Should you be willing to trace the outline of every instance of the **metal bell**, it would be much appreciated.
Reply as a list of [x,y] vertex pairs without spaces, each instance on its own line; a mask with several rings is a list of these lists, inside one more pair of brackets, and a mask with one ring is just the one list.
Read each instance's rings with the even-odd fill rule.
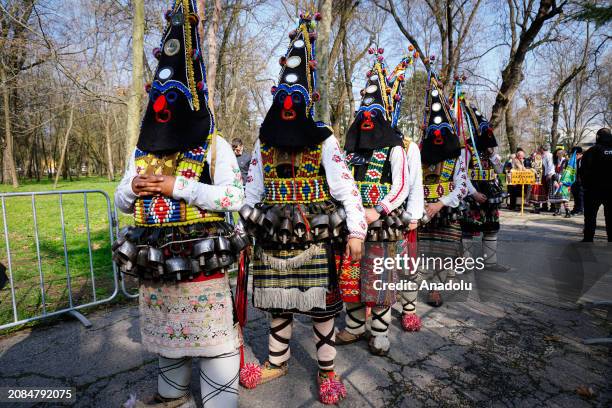
[[279,216],[274,209],[269,209],[266,213],[263,220],[263,226],[269,233],[273,233],[274,231],[278,226],[280,222]]
[[333,229],[331,230],[338,228],[343,222],[344,221],[338,211],[336,211],[330,215],[330,227]]
[[239,211],[239,212],[241,219],[246,221],[250,219],[249,218],[253,210],[253,207],[251,207],[247,204],[243,205]]
[[193,275],[198,273],[201,272],[201,268],[199,263],[198,260],[192,259],[191,262],[193,274],[190,275],[189,278],[192,279],[193,279]]
[[164,271],[164,260],[163,253],[160,249],[153,247],[148,247],[148,263],[151,268],[157,269],[157,275],[163,275]]
[[214,238],[206,238],[195,243],[193,247],[192,253],[193,257],[197,257],[206,256],[214,252],[215,246],[215,242]]
[[241,234],[237,232],[236,232],[230,236],[229,240],[230,240],[233,251],[238,252],[242,251],[247,245],[248,247],[248,241],[246,237]]
[[126,263],[128,262],[133,263],[137,255],[137,249],[135,245],[129,241],[125,240],[115,251],[115,254],[119,262]]
[[214,271],[217,270],[221,267],[219,260],[219,259],[216,254],[213,254],[213,255],[206,259],[206,262],[204,268],[204,270],[208,276],[210,274]]
[[166,263],[166,269],[168,273],[176,275],[176,280],[181,280],[184,274],[188,274],[192,272],[192,265],[190,260],[186,258],[182,257],[173,257],[166,260],[165,265]]
[[306,232],[306,225],[303,217],[300,211],[296,209],[294,212],[292,219],[293,228],[293,232],[298,238],[302,238]]
[[215,238],[215,245],[214,249],[216,253],[231,253],[231,244],[229,240],[225,237],[221,236],[219,236]]
[[399,218],[401,222],[404,226],[408,226],[411,220],[410,214],[406,210],[402,210],[399,216]]
[[288,243],[292,235],[293,231],[293,226],[290,220],[288,219],[283,219],[281,223],[280,228],[278,235],[280,241],[284,244]]
[[123,238],[127,238],[131,230],[135,228],[131,226],[125,226],[120,229],[117,234],[117,238],[119,239]]
[[248,220],[254,224],[259,224],[259,220],[263,213],[261,209],[257,207],[253,207],[249,215]]
[[318,214],[313,217],[311,224],[312,229],[315,239],[318,240],[325,239],[329,237],[329,216],[326,214]]
[[148,267],[148,247],[144,247],[139,249],[136,259],[136,263],[139,267],[146,268]]

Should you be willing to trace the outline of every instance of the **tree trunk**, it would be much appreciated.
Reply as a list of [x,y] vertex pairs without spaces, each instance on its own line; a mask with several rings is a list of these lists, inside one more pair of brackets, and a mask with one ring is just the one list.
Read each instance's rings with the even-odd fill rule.
[[505,111],[505,120],[507,140],[508,141],[510,153],[515,153],[518,146],[514,126],[514,122],[513,109],[510,103]]
[[317,119],[326,123],[330,123],[329,90],[330,92],[330,71],[329,67],[330,57],[331,26],[332,20],[332,0],[319,0],[319,8],[322,18],[318,25],[318,37],[316,46],[317,52],[316,58],[318,63],[318,68],[316,73],[317,77],[317,89],[320,95],[320,100],[316,107]]
[[502,116],[509,105],[524,76],[522,71],[524,62],[527,54],[532,48],[534,41],[544,25],[546,21],[561,13],[563,8],[556,6],[555,0],[541,0],[537,14],[529,26],[524,29],[520,36],[518,44],[515,51],[511,53],[508,63],[502,71],[502,83],[496,97],[492,110],[490,122],[493,128],[497,128],[502,120]]
[[128,142],[126,146],[126,151],[128,158],[131,154],[136,145],[138,139],[141,116],[141,108],[143,83],[144,31],[144,0],[133,0],[133,23],[132,27],[133,31],[132,48],[132,81],[128,100],[127,129]]
[[208,55],[207,78],[206,78],[208,90],[209,108],[214,115],[215,109],[216,75],[217,67],[217,35],[221,11],[221,4],[220,0],[214,0],[213,5],[212,16],[210,25],[208,28],[208,36],[207,40],[208,48]]
[[54,188],[57,188],[57,186],[60,174],[63,171],[67,148],[70,134],[73,123],[74,105],[71,105],[70,113],[66,132],[65,137],[61,151],[57,170],[56,171],[56,175],[54,183]]
[[107,174],[109,182],[114,180],[114,171],[112,153],[112,141],[111,124],[111,120],[110,115],[106,115],[105,122],[106,149],[107,151]]
[[13,148],[13,138],[11,130],[10,109],[9,87],[7,83],[6,74],[3,68],[0,66],[0,80],[2,84],[4,118],[5,136],[5,143],[3,155],[4,173],[4,181],[7,185],[9,182],[9,176],[13,187],[15,188],[19,187]]

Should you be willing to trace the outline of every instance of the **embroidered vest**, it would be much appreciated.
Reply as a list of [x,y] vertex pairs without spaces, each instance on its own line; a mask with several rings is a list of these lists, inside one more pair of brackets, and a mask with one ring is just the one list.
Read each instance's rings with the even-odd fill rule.
[[[176,226],[217,221],[224,221],[224,214],[203,210],[198,207],[189,205],[184,201],[161,195],[137,198],[134,207],[134,218],[136,226]],[[136,173],[142,175],[167,175],[182,176],[187,179],[200,181],[200,177],[210,179],[206,157],[209,149],[210,135],[206,142],[201,146],[185,152],[162,157],[145,152],[137,148],[135,154]]]
[[329,188],[325,177],[321,170],[322,148],[321,144],[311,147],[299,152],[293,153],[262,144],[261,149],[265,193],[264,204],[292,204],[316,202],[320,202],[330,199]]
[[346,158],[347,165],[352,172],[362,199],[363,206],[367,208],[373,207],[379,204],[389,192],[391,190],[392,184],[388,182],[382,182],[389,177],[384,177],[385,165],[388,161],[389,154],[391,149],[389,146],[384,148],[374,150],[364,173],[357,175],[356,172],[357,165],[353,162],[354,153],[349,153]]
[[431,166],[423,166],[423,179],[424,197],[426,201],[434,201],[446,195],[454,190],[454,184],[452,180],[455,168],[457,158],[453,158]]
[[[477,181],[491,181],[495,180],[497,176],[494,169],[492,164],[489,158],[476,151],[475,147],[468,145],[471,154],[471,158],[470,162],[468,166],[468,176],[470,180]],[[478,158],[480,158],[480,163],[482,166],[482,171],[480,168],[478,162]]]

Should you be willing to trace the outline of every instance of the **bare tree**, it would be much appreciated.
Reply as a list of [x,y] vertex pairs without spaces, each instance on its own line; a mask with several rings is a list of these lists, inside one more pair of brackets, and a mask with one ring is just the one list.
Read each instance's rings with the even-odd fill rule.
[[132,25],[133,29],[132,36],[132,79],[128,101],[127,127],[128,141],[126,148],[127,157],[129,156],[136,145],[139,132],[139,125],[141,117],[141,109],[143,88],[144,46],[144,30],[145,26],[144,15],[144,0],[132,0],[133,16],[133,20]]
[[525,1],[519,4],[513,0],[507,0],[509,12],[509,26],[511,38],[511,47],[508,61],[501,73],[501,83],[492,110],[490,121],[493,127],[497,128],[502,121],[504,112],[524,78],[523,67],[527,54],[536,47],[549,41],[552,30],[550,30],[538,40],[538,36],[545,26],[546,22],[561,14],[566,1],[559,4],[554,0],[540,0],[537,11],[533,12],[536,5],[534,0]]

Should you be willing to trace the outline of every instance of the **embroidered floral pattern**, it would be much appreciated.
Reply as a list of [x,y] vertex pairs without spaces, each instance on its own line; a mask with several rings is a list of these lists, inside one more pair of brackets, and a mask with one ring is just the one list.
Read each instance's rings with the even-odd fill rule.
[[143,345],[150,351],[169,356],[199,355],[210,356],[235,350],[241,344],[237,327],[234,326],[231,295],[227,277],[202,282],[195,282],[176,284],[147,283],[140,286],[140,303],[139,301],[141,330]]

